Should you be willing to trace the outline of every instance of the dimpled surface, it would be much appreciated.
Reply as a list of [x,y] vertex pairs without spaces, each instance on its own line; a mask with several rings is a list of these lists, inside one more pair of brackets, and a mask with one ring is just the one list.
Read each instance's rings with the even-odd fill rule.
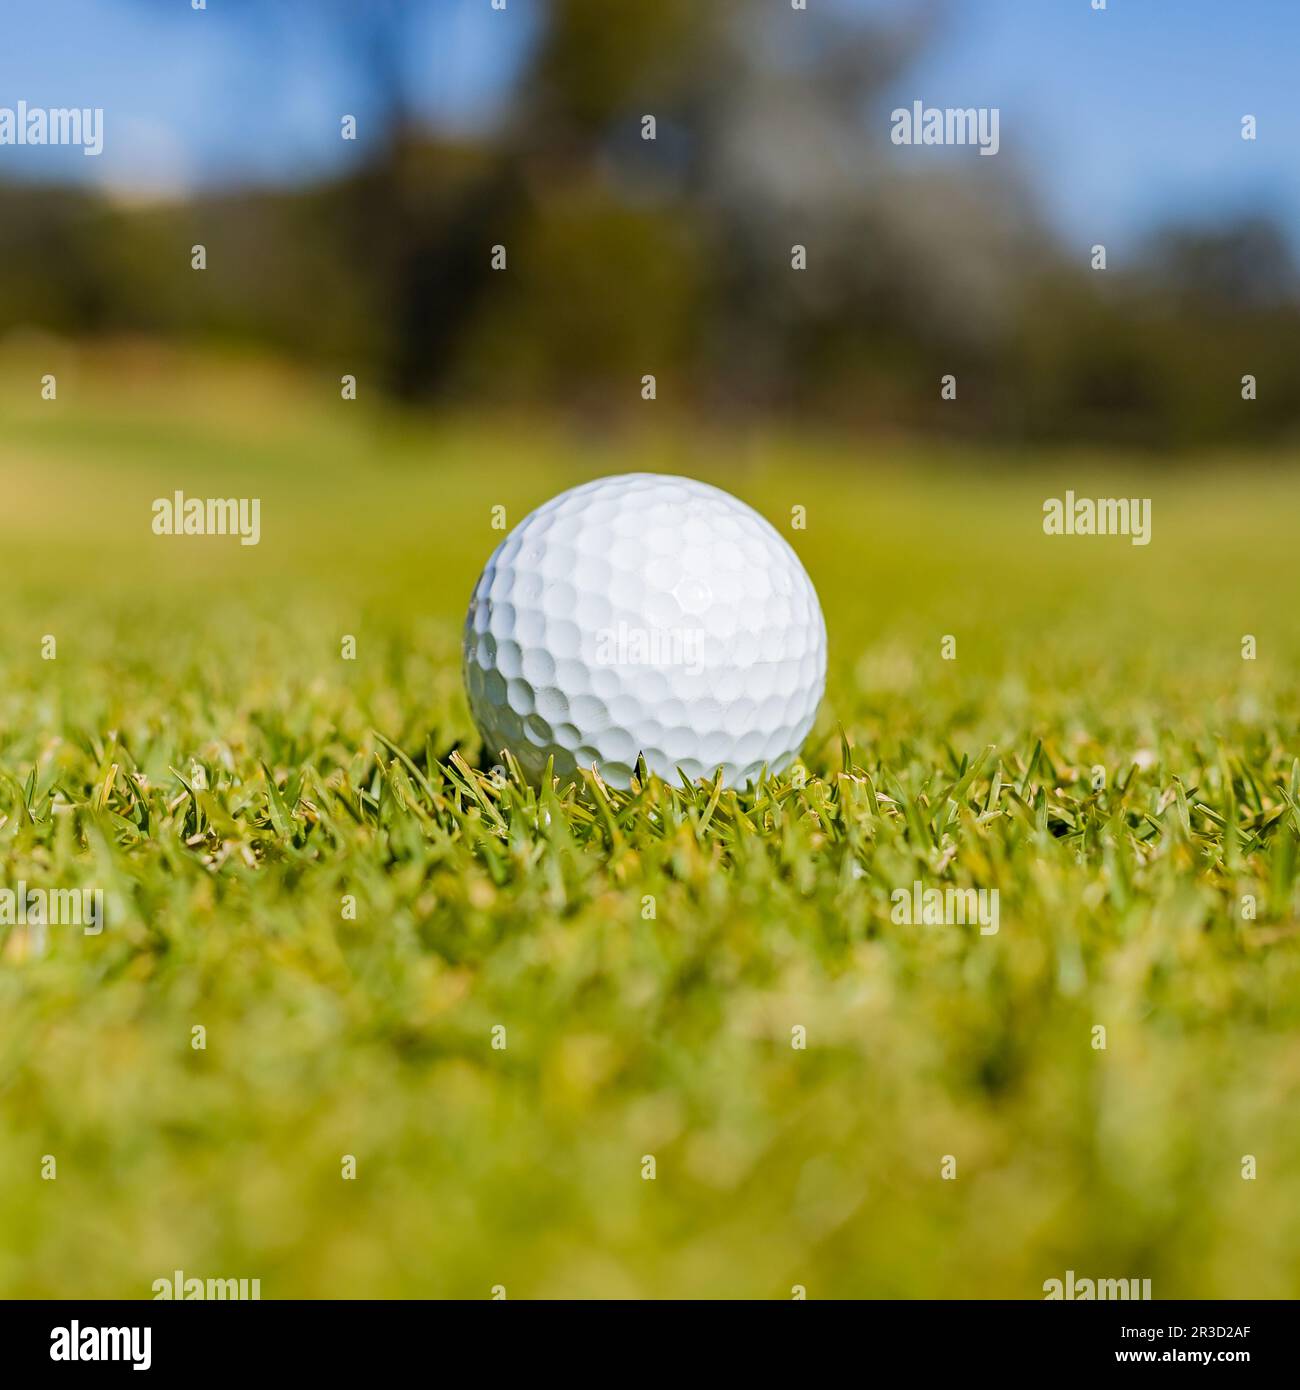
[[535,781],[552,755],[559,775],[595,765],[609,784],[626,789],[640,754],[651,771],[668,780],[711,776],[721,767],[728,785],[739,786],[785,767],[798,752],[813,722],[825,684],[826,636],[820,605],[809,577],[789,544],[756,511],[720,489],[686,478],[650,473],[603,478],[558,495],[525,518],[497,547],[474,589],[464,631],[464,674],[471,710],[490,755],[508,748]]

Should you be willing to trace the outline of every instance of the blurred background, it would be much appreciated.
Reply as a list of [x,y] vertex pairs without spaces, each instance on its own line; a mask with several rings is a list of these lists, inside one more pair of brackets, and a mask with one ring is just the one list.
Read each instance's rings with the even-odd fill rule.
[[[781,0],[668,0],[611,13],[600,0],[386,0],[213,0],[204,12],[159,0],[12,6],[0,59],[0,103],[105,108],[105,150],[95,159],[74,148],[0,147],[0,335],[10,349],[40,335],[270,354],[417,406],[544,409],[602,428],[636,418],[642,374],[655,374],[661,405],[713,421],[781,420],[819,428],[1130,446],[1162,452],[1293,439],[1300,388],[1295,54],[1300,12],[1284,0],[1189,0],[1176,10],[1118,0],[1100,12],[1086,0],[818,0],[803,13]],[[1001,151],[890,144],[890,110],[913,105],[999,108]],[[945,373],[959,378],[957,406],[938,397]],[[1259,379],[1259,400],[1243,406],[1239,379]],[[194,244],[207,247],[208,269],[189,268]],[[807,247],[807,270],[791,270],[793,245]],[[1242,140],[1242,116],[1257,118],[1258,139]],[[492,247],[505,247],[508,268],[493,270]],[[643,116],[656,117],[656,139],[642,139]],[[343,117],[356,117],[356,140],[342,139]]]

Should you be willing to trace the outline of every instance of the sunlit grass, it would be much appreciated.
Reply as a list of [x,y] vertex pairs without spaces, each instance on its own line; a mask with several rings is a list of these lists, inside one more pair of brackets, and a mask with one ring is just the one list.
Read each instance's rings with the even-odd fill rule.
[[[0,926],[0,1295],[147,1295],[170,1272],[261,1278],[263,1295],[640,1296],[1037,1296],[1058,1275],[1151,1278],[1155,1296],[1292,1296],[1300,1283],[1300,1171],[1296,845],[1300,823],[1294,606],[1284,569],[1296,484],[1280,470],[1142,471],[1135,461],[966,459],[930,450],[677,431],[579,437],[521,422],[421,424],[369,405],[350,417],[330,384],[288,380],[272,391],[210,370],[225,405],[199,407],[203,377],[111,389],[91,363],[55,406],[5,394],[0,526],[11,599],[0,617],[0,858],[4,882],[103,888],[108,922],[101,936]],[[829,696],[798,770],[741,795],[714,786],[528,787],[476,740],[459,687],[459,623],[500,503],[510,519],[580,477],[638,467],[690,473],[732,487],[789,534],[820,588],[832,645]],[[1043,537],[1042,498],[1093,488],[1153,497],[1153,545]],[[263,497],[262,545],[152,537],[148,504],[175,489]],[[890,895],[917,882],[999,890],[1000,930],[895,923]]]

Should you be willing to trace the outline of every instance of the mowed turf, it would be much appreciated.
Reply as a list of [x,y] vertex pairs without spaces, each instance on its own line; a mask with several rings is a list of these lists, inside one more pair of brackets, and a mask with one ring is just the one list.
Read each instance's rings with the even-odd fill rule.
[[[1300,968],[1296,908],[1300,795],[1294,523],[1300,491],[1290,460],[1013,457],[663,421],[616,433],[516,418],[411,418],[262,365],[26,346],[0,361],[0,535],[8,598],[0,614],[0,861],[4,885],[102,888],[104,932],[0,927],[0,1296],[145,1296],[170,1275],[260,1278],[263,1297],[510,1296],[1040,1296],[1051,1277],[1150,1278],[1154,1296],[1293,1296],[1300,1291]],[[510,525],[559,488],[634,468],[717,481],[763,511],[799,551],[821,594],[830,638],[829,694],[800,770],[740,796],[714,787],[527,788],[478,747],[459,685],[459,624],[502,506]],[[1153,543],[1044,536],[1042,503],[1065,493],[1152,498]],[[175,493],[262,498],[262,542],[153,536],[150,503]],[[997,889],[1000,930],[894,922],[891,895],[916,884]],[[38,400],[43,352],[61,363],[59,400]]]

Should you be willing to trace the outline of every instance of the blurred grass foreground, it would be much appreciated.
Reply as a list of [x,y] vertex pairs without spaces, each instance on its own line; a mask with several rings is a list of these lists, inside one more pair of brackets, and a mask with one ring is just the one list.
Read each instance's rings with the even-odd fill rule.
[[[0,612],[0,857],[4,883],[102,889],[104,931],[0,926],[0,1296],[148,1296],[161,1277],[260,1278],[263,1297],[507,1296],[1038,1297],[1053,1277],[1149,1278],[1155,1297],[1294,1296],[1300,1288],[1300,1023],[1296,839],[1300,827],[1293,554],[1298,481],[1274,459],[1205,455],[1177,475],[1125,455],[848,443],[836,437],[672,427],[614,432],[541,427],[529,415],[428,421],[266,361],[11,341],[0,374],[0,534],[10,600]],[[720,483],[762,510],[799,550],[822,596],[830,637],[829,693],[799,773],[744,796],[652,784],[627,795],[539,790],[489,776],[459,689],[459,623],[502,505],[511,524],[564,485],[633,468],[680,472]],[[261,498],[261,543],[153,536],[150,504],[175,493]],[[1042,504],[1065,494],[1151,498],[1152,542],[1044,535]],[[919,882],[1000,892],[1000,930],[898,922],[894,894]],[[58,400],[39,398],[43,371],[58,374]]]

